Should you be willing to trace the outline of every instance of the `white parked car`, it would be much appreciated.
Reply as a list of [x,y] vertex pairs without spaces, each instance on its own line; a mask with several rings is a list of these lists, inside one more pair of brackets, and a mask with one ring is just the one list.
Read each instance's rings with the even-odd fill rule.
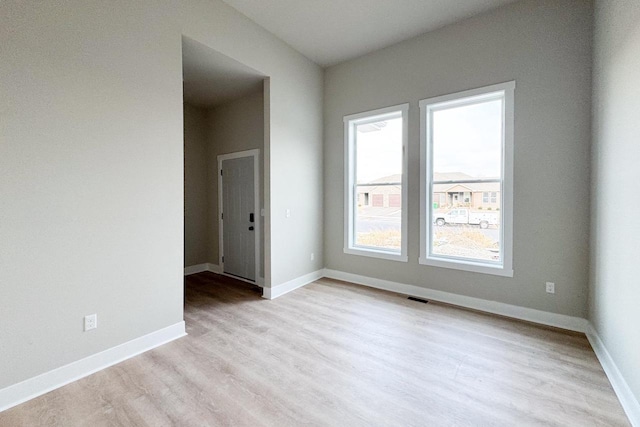
[[465,208],[457,208],[446,212],[433,212],[433,221],[436,225],[441,226],[448,224],[461,224],[478,225],[482,228],[485,229],[492,225],[499,225],[499,212],[477,211],[471,211]]

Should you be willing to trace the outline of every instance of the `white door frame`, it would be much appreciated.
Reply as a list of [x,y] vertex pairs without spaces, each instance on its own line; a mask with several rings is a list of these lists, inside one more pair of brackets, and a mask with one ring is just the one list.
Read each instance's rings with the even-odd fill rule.
[[[260,251],[261,231],[260,220],[261,222],[260,199],[259,153],[260,154],[259,148],[227,154],[222,154],[217,156],[218,166],[218,212],[219,234],[219,264],[221,274],[229,276],[249,283],[256,284],[260,284],[260,259],[261,255]],[[224,252],[224,226],[222,217],[223,209],[223,180],[224,176],[221,174],[223,161],[233,159],[242,158],[245,157],[253,157],[254,173],[254,211],[255,243],[255,281],[244,279],[224,273],[223,250]]]

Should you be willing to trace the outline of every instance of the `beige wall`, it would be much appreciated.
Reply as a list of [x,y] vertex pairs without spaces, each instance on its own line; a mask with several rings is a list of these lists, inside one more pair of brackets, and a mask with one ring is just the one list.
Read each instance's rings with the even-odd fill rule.
[[[592,14],[590,2],[581,0],[524,0],[327,69],[325,73],[325,261],[327,268],[459,294],[583,318],[587,313],[590,125],[591,81],[591,36]],[[515,80],[515,131],[514,278],[507,278],[419,265],[419,183],[420,165],[418,100],[511,80]],[[344,174],[343,115],[410,102],[409,120],[408,223],[408,264],[343,254]],[[545,293],[545,281],[556,282],[556,295]]]
[[597,0],[595,9],[593,141],[592,208],[591,239],[590,319],[610,354],[635,396],[640,402],[640,335],[639,331],[640,319],[640,290],[637,267],[640,236],[640,222],[623,214],[640,212],[640,198],[627,196],[621,204],[620,194],[640,194],[638,163],[640,156],[640,122],[637,115],[640,110],[640,3],[635,0]]
[[208,256],[208,249],[210,245],[209,226],[209,200],[211,196],[209,186],[209,171],[211,167],[209,160],[209,149],[207,111],[184,103],[184,266],[187,267],[210,262]]
[[[265,150],[267,229],[266,285],[282,283],[317,269],[323,263],[321,256],[312,262],[306,253],[322,250],[322,144],[322,69],[220,0],[138,0],[44,2],[32,0],[9,0],[0,2],[0,228],[0,367],[0,384],[2,388],[182,321],[183,317],[184,210],[183,167],[182,34],[271,77],[268,140]],[[82,332],[82,316],[97,312],[99,329],[86,333]],[[284,218],[285,209],[305,213],[304,226]]]

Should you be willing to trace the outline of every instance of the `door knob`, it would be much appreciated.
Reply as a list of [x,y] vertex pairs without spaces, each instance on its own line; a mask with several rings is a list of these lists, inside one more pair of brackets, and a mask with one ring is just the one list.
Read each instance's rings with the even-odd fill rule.
[[248,229],[251,231],[255,230],[254,229],[253,225],[252,227],[251,225]]

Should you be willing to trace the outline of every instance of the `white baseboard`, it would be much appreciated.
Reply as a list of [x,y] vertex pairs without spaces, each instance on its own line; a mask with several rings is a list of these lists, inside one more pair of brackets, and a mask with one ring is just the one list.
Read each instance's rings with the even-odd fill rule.
[[324,270],[318,270],[299,277],[274,287],[263,287],[263,297],[270,300],[274,299],[317,280],[324,276]]
[[184,274],[185,276],[198,273],[205,272],[221,273],[219,265],[210,263],[204,263],[190,266],[184,268]]
[[517,319],[579,332],[586,332],[587,321],[582,318],[553,313],[492,301],[471,297],[405,284],[328,269],[324,269],[324,276],[329,278],[346,281],[375,288],[442,302]]
[[181,321],[175,324],[92,355],[85,358],[5,388],[0,390],[0,412],[56,389],[142,353],[186,335],[185,328],[185,322]]
[[640,427],[640,403],[636,398],[618,368],[605,346],[598,333],[591,323],[588,323],[586,334],[589,341],[613,388],[632,426],[636,427]]
[[249,280],[240,278],[239,277],[224,273],[221,268],[218,264],[208,263],[199,264],[190,266],[184,268],[184,276],[195,274],[203,272],[210,272],[223,275],[253,284],[254,284],[260,287],[264,287],[265,280],[264,277],[258,277],[256,281]]

